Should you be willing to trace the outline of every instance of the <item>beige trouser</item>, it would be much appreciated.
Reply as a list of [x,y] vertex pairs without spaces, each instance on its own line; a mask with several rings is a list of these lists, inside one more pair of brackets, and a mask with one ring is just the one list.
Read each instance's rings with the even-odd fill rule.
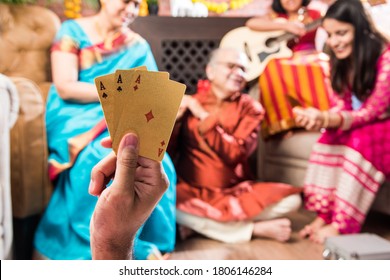
[[276,218],[282,217],[291,212],[297,211],[301,204],[301,198],[299,194],[294,194],[283,199],[277,203],[273,204],[266,208],[257,216],[251,221],[223,222],[219,222],[211,219],[197,216],[178,210],[176,215],[177,223],[187,227],[203,235],[216,240],[227,243],[232,243],[247,242],[251,239],[255,221],[275,219]]

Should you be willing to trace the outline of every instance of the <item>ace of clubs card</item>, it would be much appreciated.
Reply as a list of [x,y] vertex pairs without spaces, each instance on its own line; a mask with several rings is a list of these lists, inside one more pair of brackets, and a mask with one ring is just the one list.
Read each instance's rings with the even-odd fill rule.
[[115,134],[115,129],[116,127],[114,123],[114,98],[115,92],[114,73],[98,77],[95,80],[95,85],[97,89],[100,102],[103,109],[104,117],[105,117],[110,136],[113,138]]

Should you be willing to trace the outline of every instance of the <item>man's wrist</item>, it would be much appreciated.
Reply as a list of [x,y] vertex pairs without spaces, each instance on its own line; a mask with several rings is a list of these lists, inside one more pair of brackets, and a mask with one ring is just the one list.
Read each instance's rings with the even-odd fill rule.
[[116,244],[117,245],[107,243],[103,244],[105,242],[95,245],[91,244],[92,258],[94,260],[129,260],[133,259],[133,242],[134,238],[131,238],[131,241],[124,243],[120,244],[122,245]]
[[94,250],[92,253],[92,259],[95,260],[129,260],[133,259],[133,254],[132,250],[126,252],[110,251],[105,251],[98,250],[95,252]]

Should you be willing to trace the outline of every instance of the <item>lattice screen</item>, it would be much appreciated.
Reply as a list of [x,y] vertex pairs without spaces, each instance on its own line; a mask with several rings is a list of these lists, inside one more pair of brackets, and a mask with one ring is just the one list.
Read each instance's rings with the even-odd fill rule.
[[160,71],[169,71],[171,79],[183,83],[187,85],[186,93],[190,94],[195,93],[198,80],[205,78],[205,68],[210,52],[214,49],[218,47],[220,40],[201,39],[193,40],[185,40],[180,39],[176,40],[162,40],[162,67],[160,67]]

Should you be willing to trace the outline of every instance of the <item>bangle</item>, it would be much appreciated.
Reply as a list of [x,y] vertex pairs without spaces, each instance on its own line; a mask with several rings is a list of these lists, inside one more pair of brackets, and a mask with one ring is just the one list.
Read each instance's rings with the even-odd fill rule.
[[322,127],[324,128],[328,128],[329,124],[329,113],[328,111],[324,111],[322,112],[323,118],[323,122]]
[[342,131],[349,130],[351,128],[353,120],[353,118],[350,112],[346,111],[340,111],[340,113],[342,117],[342,122],[340,128]]

